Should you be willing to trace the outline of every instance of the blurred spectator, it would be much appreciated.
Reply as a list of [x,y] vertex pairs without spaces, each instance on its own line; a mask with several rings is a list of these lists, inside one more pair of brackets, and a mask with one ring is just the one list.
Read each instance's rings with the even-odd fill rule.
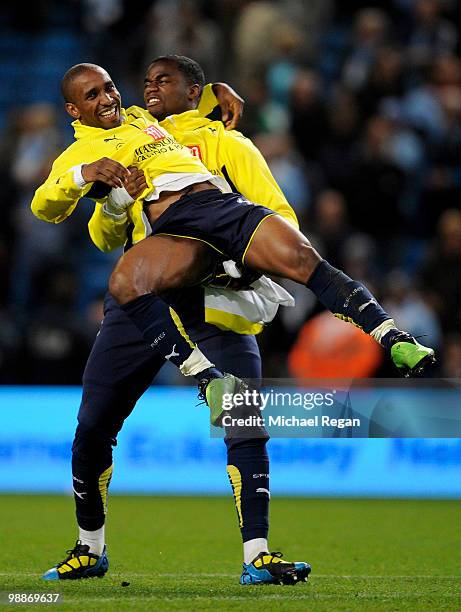
[[276,136],[272,135],[262,135],[255,137],[254,142],[259,148],[266,159],[274,177],[290,203],[299,217],[305,217],[307,213],[310,202],[310,190],[306,175],[304,173],[303,162],[293,144],[292,138],[287,134],[283,135],[281,134]]
[[239,127],[245,134],[252,138],[258,133],[284,134],[288,131],[290,120],[289,114],[286,107],[270,98],[267,85],[265,79],[261,77],[256,77],[249,80],[248,94],[246,98],[245,112]]
[[316,200],[314,210],[314,217],[312,231],[315,236],[315,241],[319,243],[319,248],[323,257],[329,261],[333,265],[342,269],[344,265],[342,258],[344,251],[345,244],[352,232],[348,222],[346,205],[344,197],[340,192],[331,189],[320,192]]
[[426,232],[429,233],[436,223],[441,213],[447,208],[460,206],[461,198],[461,84],[457,86],[448,86],[439,92],[439,101],[444,119],[444,132],[443,139],[433,143],[428,149],[429,160],[431,169],[427,176],[422,204],[422,207],[426,221]]
[[382,45],[388,41],[388,31],[389,25],[387,16],[381,9],[375,8],[364,8],[357,13],[354,23],[353,36],[349,52],[343,68],[343,80],[346,85],[354,90],[360,89],[366,81],[375,62],[378,50]]
[[442,377],[461,379],[461,334],[451,334],[445,338],[445,349],[442,360],[440,375]]
[[404,118],[409,124],[420,132],[429,143],[439,143],[443,141],[444,136],[447,132],[446,117],[440,99],[440,94],[445,88],[453,86],[457,88],[461,86],[461,62],[459,58],[452,55],[446,55],[434,61],[428,69],[428,76],[419,87],[409,89],[402,102],[402,109]]
[[441,0],[415,0],[413,11],[414,23],[407,44],[407,50],[409,63],[416,69],[427,66],[435,58],[440,55],[455,52],[458,40],[458,34],[454,25],[441,16],[442,4]]
[[404,92],[404,82],[403,59],[402,52],[395,47],[390,46],[386,46],[379,49],[376,55],[369,75],[357,92],[357,99],[364,117],[368,117],[376,113],[383,98],[391,97],[393,98],[402,96]]
[[387,275],[385,282],[385,293],[386,297],[383,304],[386,310],[394,319],[399,327],[408,331],[416,337],[424,336],[424,342],[428,345],[437,348],[441,346],[441,329],[435,313],[425,301],[420,293],[415,289],[409,276],[402,269],[396,269]]
[[284,22],[277,30],[274,35],[274,57],[266,69],[266,79],[270,92],[271,98],[280,103],[286,105],[288,102],[290,90],[297,76],[297,62],[301,57],[301,50],[303,39],[302,33],[299,28],[288,22]]
[[394,128],[392,121],[382,116],[375,115],[368,122],[363,133],[358,154],[353,165],[346,189],[349,215],[352,223],[359,230],[370,233],[382,239],[387,239],[402,230],[401,223],[402,219],[399,207],[399,199],[405,184],[405,178],[404,174],[397,164],[391,153]]
[[90,345],[85,339],[83,322],[75,311],[75,305],[77,288],[76,279],[73,271],[65,267],[58,268],[54,267],[43,270],[40,280],[40,301],[33,310],[26,328],[22,358],[22,378],[20,382],[31,384],[80,384]]
[[235,62],[236,82],[243,93],[247,96],[248,90],[247,84],[252,77],[262,73],[273,57],[273,44],[274,36],[283,19],[282,10],[278,4],[269,0],[258,0],[251,2],[245,2],[237,18],[234,31],[233,43]]
[[325,106],[322,97],[322,85],[318,74],[311,70],[303,69],[295,73],[290,92],[291,131],[297,148],[307,161],[316,159],[320,146],[324,140],[327,129]]
[[17,308],[24,308],[31,296],[31,278],[42,260],[53,255],[60,258],[65,251],[69,234],[65,231],[57,233],[52,225],[42,223],[30,214],[30,203],[35,189],[48,174],[52,163],[61,150],[62,136],[57,124],[56,108],[48,104],[34,104],[19,110],[13,118],[10,129],[3,142],[4,150],[4,158],[9,164],[10,177],[16,186],[17,193],[14,207],[9,206],[9,214],[16,232],[11,273],[14,280],[10,299]]
[[358,144],[357,140],[359,135],[360,121],[357,101],[354,94],[342,87],[338,87],[334,93],[327,108],[327,126],[318,158],[325,176],[327,184],[341,191],[346,191],[358,154]]
[[339,257],[344,263],[344,270],[350,277],[359,279],[367,285],[374,294],[379,294],[376,284],[376,278],[378,270],[378,266],[381,262],[378,261],[378,249],[375,240],[369,235],[361,233],[352,233],[343,244]]
[[141,91],[140,84],[145,66],[145,48],[150,39],[148,28],[149,21],[148,16],[154,0],[83,0],[77,4],[82,4],[81,11],[81,18],[86,37],[87,46],[86,57],[75,58],[74,64],[80,61],[89,61],[100,64],[106,68],[122,92],[122,96],[125,106],[138,103]]
[[461,210],[450,209],[444,212],[439,222],[437,230],[437,237],[433,242],[431,251],[428,258],[421,271],[422,290],[428,299],[429,303],[438,315],[444,331],[461,332]]
[[282,6],[285,15],[289,20],[300,28],[302,35],[301,41],[303,58],[311,62],[319,51],[319,43],[326,27],[333,14],[334,6],[333,0],[311,0],[307,3],[303,0],[285,0]]
[[20,330],[14,321],[7,311],[0,309],[0,384],[13,384],[19,382],[18,373],[18,368],[20,357],[21,335]]
[[289,55],[298,48],[301,40],[294,25],[284,16],[282,3],[275,2],[268,0],[254,0],[248,2],[244,2],[236,21],[233,38],[233,47],[235,58],[235,76],[237,84],[244,94],[248,94],[248,84],[252,78],[264,72],[267,67],[287,51]]
[[204,16],[199,3],[189,0],[172,1],[168,0],[160,0],[153,4],[147,33],[145,63],[146,67],[154,57],[167,54],[179,54],[194,58],[202,67],[209,81],[218,80],[220,75],[218,68],[220,55],[219,34],[215,24]]
[[373,376],[382,361],[382,350],[373,339],[354,326],[335,318],[328,312],[324,312],[315,316],[302,327],[297,340],[289,354],[288,361],[291,375],[298,379],[313,378],[334,378],[339,376],[343,378],[364,378]]

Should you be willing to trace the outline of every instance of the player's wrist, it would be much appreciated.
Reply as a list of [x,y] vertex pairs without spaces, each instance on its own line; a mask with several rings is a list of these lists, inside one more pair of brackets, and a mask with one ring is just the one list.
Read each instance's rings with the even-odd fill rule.
[[83,170],[86,164],[79,164],[70,169],[73,171],[73,179],[75,184],[81,189],[82,189],[87,185],[89,181],[86,180],[83,174]]
[[105,214],[115,218],[118,220],[123,220],[126,216],[128,207],[132,205],[135,200],[130,195],[124,187],[112,188],[103,206],[103,211]]

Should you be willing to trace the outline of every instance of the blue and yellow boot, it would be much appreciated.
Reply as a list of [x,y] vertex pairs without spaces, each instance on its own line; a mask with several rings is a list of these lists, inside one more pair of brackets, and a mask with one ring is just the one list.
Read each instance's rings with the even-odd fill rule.
[[221,427],[225,409],[223,408],[224,398],[226,396],[231,399],[235,393],[240,393],[248,387],[243,381],[231,374],[225,374],[220,378],[202,379],[199,383],[199,399],[203,399],[210,408],[210,418],[211,424],[217,427]]
[[102,554],[99,556],[89,552],[89,545],[83,545],[78,539],[74,549],[67,551],[68,557],[64,560],[43,574],[42,579],[47,580],[80,579],[94,577],[103,577],[109,568],[109,563],[106,551],[106,547],[104,547]]
[[427,367],[435,362],[435,354],[433,349],[422,345],[412,336],[406,332],[400,331],[392,335],[392,344],[390,348],[390,355],[394,364],[405,377],[421,376]]
[[299,582],[306,582],[311,571],[311,566],[305,562],[288,562],[281,559],[283,553],[277,552],[270,553],[266,552],[261,552],[250,564],[243,564],[243,569],[240,581],[240,585],[263,584],[295,585]]

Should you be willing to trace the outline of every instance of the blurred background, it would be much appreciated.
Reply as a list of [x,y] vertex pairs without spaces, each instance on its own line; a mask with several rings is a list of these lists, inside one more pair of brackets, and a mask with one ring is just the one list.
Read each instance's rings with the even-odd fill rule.
[[[35,220],[28,207],[34,190],[48,174],[51,162],[73,137],[59,94],[60,78],[70,66],[83,60],[105,65],[120,88],[125,106],[141,102],[144,70],[151,57],[168,52],[188,55],[201,63],[209,81],[226,80],[247,100],[241,130],[255,140],[301,221],[301,227],[329,261],[370,286],[403,328],[416,335],[425,334],[424,341],[439,350],[438,376],[461,376],[461,81],[460,34],[461,8],[455,0],[398,0],[378,2],[315,0],[246,1],[242,0],[130,0],[37,0],[25,12],[20,5],[0,8],[0,177],[1,181],[0,274],[0,383],[79,384],[83,367],[101,318],[101,304],[110,271],[119,254],[103,255],[90,242],[86,228],[92,205],[84,202],[70,220],[58,227]],[[291,286],[299,304],[295,312],[287,308],[260,338],[266,376],[297,376],[336,375],[343,359],[355,376],[392,375],[378,351],[355,330],[324,315],[305,290]],[[162,382],[180,382],[173,369],[162,375]],[[357,334],[357,348],[352,358],[346,348]]]
[[[454,0],[397,0],[377,1],[302,0],[258,1],[231,0],[37,0],[27,5],[11,3],[0,8],[0,214],[0,383],[4,385],[80,385],[83,368],[102,317],[102,299],[110,272],[120,253],[102,254],[89,241],[86,225],[93,206],[83,201],[69,221],[57,227],[34,219],[29,208],[33,192],[48,174],[52,161],[73,138],[58,92],[62,74],[77,62],[90,61],[106,66],[121,92],[125,106],[142,102],[142,83],[145,67],[155,55],[180,52],[199,61],[209,81],[227,81],[247,100],[240,129],[260,147],[275,177],[300,218],[301,227],[328,261],[367,284],[402,328],[416,335],[424,334],[423,343],[436,347],[439,360],[433,376],[461,378],[461,75],[460,4]],[[304,289],[286,284],[297,298],[297,310],[285,309],[260,337],[265,376],[377,376],[395,376],[370,338],[326,314]],[[385,447],[391,462],[397,457],[437,464],[433,457],[446,457],[446,465],[461,466],[459,444],[450,455]],[[166,368],[155,384],[182,384],[175,371]],[[42,396],[19,389],[25,405]],[[323,448],[309,457],[331,458]],[[78,393],[70,401],[74,415],[78,405]]]

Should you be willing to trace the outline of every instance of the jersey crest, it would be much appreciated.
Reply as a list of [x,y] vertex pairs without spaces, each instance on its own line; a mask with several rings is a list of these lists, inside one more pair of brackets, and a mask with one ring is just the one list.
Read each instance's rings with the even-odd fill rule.
[[202,158],[200,147],[199,145],[186,145],[187,147],[191,152],[193,156],[197,157],[202,161],[203,161]]

